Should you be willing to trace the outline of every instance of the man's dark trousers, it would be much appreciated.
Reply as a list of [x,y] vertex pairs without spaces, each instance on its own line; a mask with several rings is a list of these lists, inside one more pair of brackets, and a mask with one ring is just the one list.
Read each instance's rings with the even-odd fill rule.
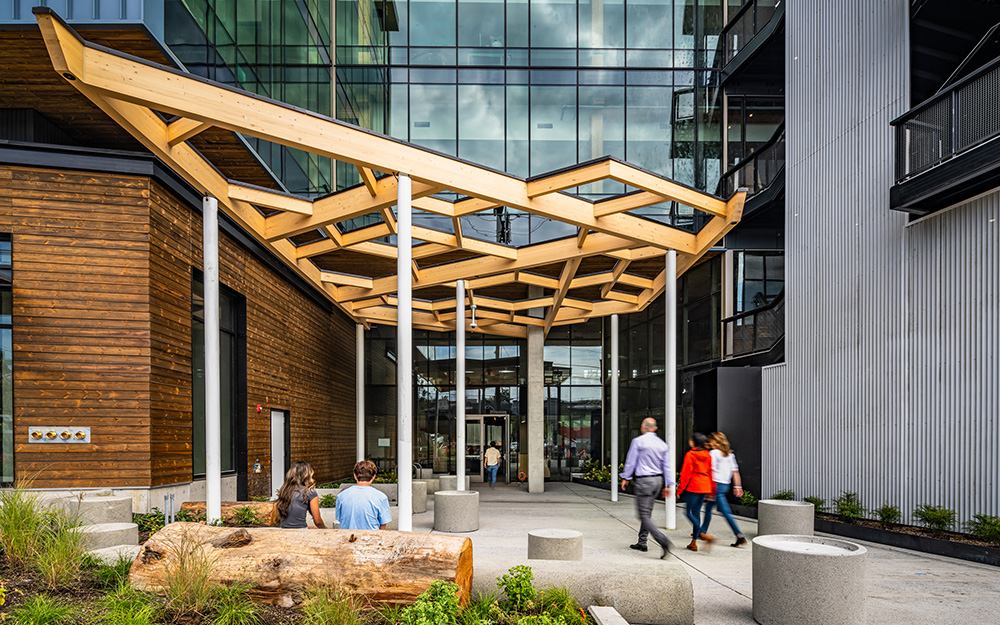
[[638,545],[646,546],[648,535],[652,534],[655,541],[663,547],[668,547],[669,539],[660,531],[651,518],[652,509],[656,499],[663,489],[663,476],[648,476],[642,477],[636,476],[633,481],[634,493],[636,498],[637,510],[641,525],[638,535]]

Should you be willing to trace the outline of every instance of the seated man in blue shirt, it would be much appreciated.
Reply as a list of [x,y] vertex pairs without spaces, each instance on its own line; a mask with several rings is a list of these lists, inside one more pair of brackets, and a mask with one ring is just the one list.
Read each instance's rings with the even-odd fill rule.
[[364,460],[356,463],[353,472],[357,484],[341,492],[336,498],[336,517],[341,529],[371,530],[384,529],[391,520],[388,497],[371,485],[378,469],[372,461]]

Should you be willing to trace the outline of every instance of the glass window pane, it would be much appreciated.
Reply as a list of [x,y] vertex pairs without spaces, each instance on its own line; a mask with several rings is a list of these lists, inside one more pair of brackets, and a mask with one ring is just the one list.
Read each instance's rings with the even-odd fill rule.
[[624,13],[624,0],[579,0],[579,48],[619,48],[624,47],[625,32]]
[[672,16],[670,3],[653,0],[630,0],[627,4],[627,21],[626,44],[628,48],[655,48],[668,49],[673,47],[671,33]]
[[[625,88],[618,86],[602,86],[598,87],[582,86],[579,89],[579,121],[578,158],[582,162],[608,155],[619,158],[625,159],[625,139],[624,108]],[[625,188],[623,184],[610,180],[597,182],[580,187],[580,193],[596,195],[590,199],[598,200],[600,194],[624,194]]]
[[671,89],[667,87],[627,87],[626,92],[626,104],[628,108],[628,114],[626,130],[626,160],[638,166],[666,176],[672,176],[671,145],[672,126],[671,121]]
[[410,0],[409,4],[410,12],[410,44],[414,46],[454,46],[456,42],[455,31],[455,17],[456,2],[452,1],[426,0]]
[[458,156],[463,159],[500,170],[504,169],[505,94],[503,85],[490,86],[482,85],[459,85],[458,90],[459,145]]
[[577,12],[575,0],[535,0],[530,3],[531,37],[531,48],[575,48],[577,44],[577,27],[576,22]]
[[[8,327],[0,329],[0,366],[4,372],[0,383],[0,417],[0,435],[2,435],[2,463],[0,481],[5,484],[10,484],[14,482],[14,445],[12,373],[13,366],[12,341],[12,329]],[[4,294],[9,302],[10,291],[5,289]]]
[[560,86],[531,86],[530,171],[532,175],[551,171],[576,163],[576,88]]
[[415,84],[410,86],[410,136],[413,143],[452,155],[456,155],[456,85],[419,85]]
[[504,48],[504,0],[459,0],[458,5],[458,45],[491,48]]
[[528,23],[528,0],[507,0],[506,6],[507,18],[506,30],[507,34],[506,44],[508,48],[528,46],[528,34],[529,30]]

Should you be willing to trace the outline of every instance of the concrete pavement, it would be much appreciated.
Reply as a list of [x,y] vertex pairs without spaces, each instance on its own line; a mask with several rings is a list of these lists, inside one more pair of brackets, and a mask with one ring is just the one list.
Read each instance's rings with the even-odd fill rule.
[[[546,493],[528,495],[524,486],[499,486],[494,490],[473,485],[480,493],[480,530],[466,534],[472,539],[475,562],[527,554],[528,529],[558,528],[578,530],[584,533],[584,559],[579,566],[600,567],[612,575],[657,565],[660,551],[652,546],[645,554],[627,548],[635,540],[638,527],[633,497],[622,494],[618,503],[610,503],[610,492],[578,484],[556,482],[545,484]],[[1000,623],[1000,569],[993,567],[856,541],[868,548],[869,624],[933,625],[967,623]],[[751,547],[731,548],[732,533],[722,517],[715,514],[710,532],[718,538],[715,548],[692,553],[684,548],[690,538],[690,527],[680,505],[677,511],[678,530],[665,530],[675,545],[670,559],[683,565],[692,578],[696,625],[752,625]],[[433,503],[429,501],[427,513],[414,515],[414,531],[433,532]],[[738,521],[749,540],[756,534],[756,521],[739,517]],[[654,507],[654,520],[663,528],[665,513],[662,502]]]

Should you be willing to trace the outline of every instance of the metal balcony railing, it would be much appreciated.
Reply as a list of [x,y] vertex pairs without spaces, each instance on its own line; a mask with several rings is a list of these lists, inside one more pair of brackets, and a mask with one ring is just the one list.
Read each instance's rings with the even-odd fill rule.
[[748,189],[748,195],[752,196],[768,187],[785,165],[785,138],[784,121],[776,129],[772,137],[751,154],[740,161],[721,176],[716,194],[720,197],[728,197],[738,189],[742,187]]
[[782,0],[749,0],[741,7],[721,32],[720,38],[723,43],[724,61],[723,65],[728,65],[739,53],[771,19],[780,5]]
[[1000,57],[914,108],[891,122],[895,130],[896,154],[896,183],[900,182],[930,169],[958,155],[1000,135],[1000,106],[996,103],[1000,95]]
[[757,308],[723,319],[723,360],[769,351],[785,335],[784,290],[770,302]]

